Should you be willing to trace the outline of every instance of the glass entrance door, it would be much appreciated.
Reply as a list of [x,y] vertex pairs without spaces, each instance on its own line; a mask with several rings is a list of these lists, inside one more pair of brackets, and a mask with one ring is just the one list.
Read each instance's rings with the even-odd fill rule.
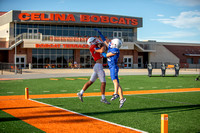
[[24,56],[17,56],[16,59],[16,64],[18,68],[25,68],[26,64],[26,57]]
[[124,68],[132,68],[132,57],[124,57],[123,61],[124,63]]
[[39,39],[38,29],[36,28],[28,28],[28,39]]
[[138,68],[143,68],[143,57],[142,56],[138,56]]
[[113,31],[113,38],[117,38],[122,39],[122,32],[120,31]]

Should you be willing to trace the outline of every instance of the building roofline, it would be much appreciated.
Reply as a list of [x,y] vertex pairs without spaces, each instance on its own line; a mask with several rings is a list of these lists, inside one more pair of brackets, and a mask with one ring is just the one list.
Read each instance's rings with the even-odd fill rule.
[[27,12],[25,11],[36,12],[49,12],[56,13],[54,12],[59,13],[75,13],[79,14],[84,13],[98,15],[110,15],[122,17],[132,17],[139,18],[143,19],[143,17],[128,16],[126,15],[115,14],[111,14],[107,13],[109,14],[105,13],[98,13],[84,12],[77,12],[63,11],[52,11],[38,10],[11,10],[7,12],[16,11],[20,11]]
[[[4,13],[4,14],[0,16],[0,17],[4,17],[3,16],[8,14],[9,13],[13,11],[14,10],[11,10]],[[3,12],[3,11],[2,10],[2,12]]]
[[139,43],[144,43],[155,44],[160,45],[158,44],[167,45],[172,45],[185,46],[189,46],[187,45],[192,46],[200,46],[200,43],[192,43],[178,42],[158,42],[155,40],[153,41],[150,40],[146,41],[136,41]]

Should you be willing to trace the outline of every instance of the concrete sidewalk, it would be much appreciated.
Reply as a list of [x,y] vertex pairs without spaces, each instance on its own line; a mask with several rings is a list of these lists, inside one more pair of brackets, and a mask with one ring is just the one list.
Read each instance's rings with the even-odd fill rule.
[[[47,78],[66,77],[72,77],[87,76],[91,76],[92,72],[93,74],[93,69],[23,69],[22,72],[23,70],[22,74],[16,74],[12,72],[9,72],[3,71],[3,76],[1,73],[0,78],[13,78],[32,79]],[[146,69],[120,69],[119,71],[119,75],[148,75],[148,70]],[[179,73],[182,74],[197,74],[197,76],[200,72],[199,70],[193,69],[181,69]],[[167,69],[166,71],[166,75],[173,75],[175,74],[175,70],[173,69]],[[152,75],[161,75],[161,70],[159,69],[153,69]],[[108,76],[110,75],[109,69],[104,69],[107,77]]]

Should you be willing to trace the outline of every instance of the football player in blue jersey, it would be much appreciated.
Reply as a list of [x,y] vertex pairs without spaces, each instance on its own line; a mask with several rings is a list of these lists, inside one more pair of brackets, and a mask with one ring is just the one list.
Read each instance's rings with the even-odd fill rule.
[[[112,101],[118,98],[119,97],[120,97],[120,104],[119,108],[121,108],[126,100],[127,99],[123,97],[123,92],[121,87],[119,83],[119,80],[118,75],[119,69],[118,65],[117,65],[120,52],[119,50],[120,46],[121,48],[122,42],[121,40],[117,38],[113,39],[108,43],[105,38],[102,34],[98,29],[95,29],[99,34],[104,43],[106,44],[108,48],[107,53],[106,55],[106,53],[102,53],[102,55],[106,58],[107,58],[108,65],[110,70],[110,75],[112,80],[114,84],[114,94],[112,96],[111,101]],[[118,94],[119,91],[119,95]]]

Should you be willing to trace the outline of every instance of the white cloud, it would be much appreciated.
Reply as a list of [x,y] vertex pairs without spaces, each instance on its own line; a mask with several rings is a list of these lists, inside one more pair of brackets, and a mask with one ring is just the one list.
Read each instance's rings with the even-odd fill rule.
[[158,37],[156,38],[162,38],[160,39],[164,38],[162,39],[167,38],[177,38],[192,37],[197,36],[197,34],[193,32],[190,32],[186,31],[188,32],[184,31],[173,31],[171,32],[164,32],[158,33]]
[[65,2],[65,0],[60,0],[56,3],[60,4],[64,4]]
[[171,1],[176,3],[181,6],[200,6],[200,0],[171,0]]
[[157,14],[158,17],[164,17],[164,15],[162,14]]
[[153,36],[142,37],[137,40],[155,40],[159,42],[159,41],[162,42],[183,42],[187,43],[185,42],[190,43],[200,43],[199,39],[195,40],[190,39],[193,38],[195,38],[200,35],[197,33],[186,31],[174,31],[170,32],[161,32],[152,34]]
[[193,7],[200,6],[200,0],[154,0],[160,3],[171,5],[184,6],[189,7]]
[[156,20],[164,24],[166,24],[179,28],[198,28],[196,29],[200,30],[200,12],[198,11],[189,11],[187,12],[181,12],[179,16],[175,17],[176,16],[169,17],[171,18],[157,19],[153,19]]

